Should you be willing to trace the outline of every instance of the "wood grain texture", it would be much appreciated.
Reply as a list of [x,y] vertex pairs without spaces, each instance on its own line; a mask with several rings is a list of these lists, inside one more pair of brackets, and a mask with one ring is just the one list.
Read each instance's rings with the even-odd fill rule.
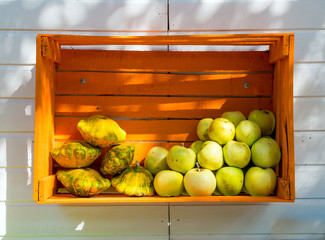
[[56,96],[55,114],[59,116],[90,116],[98,114],[108,116],[112,118],[123,117],[138,119],[144,118],[149,119],[181,118],[182,119],[200,119],[208,117],[212,118],[216,118],[221,116],[223,112],[230,111],[240,110],[246,117],[252,109],[273,109],[272,102],[272,98],[231,98],[187,97],[153,97],[149,96],[145,97],[139,96]]
[[268,71],[273,71],[272,65],[268,63],[268,53],[264,52],[233,52],[229,53],[217,52],[186,52],[150,51],[110,51],[66,50],[62,50],[62,59],[61,63],[57,65],[57,70],[62,71],[80,70],[87,71],[114,71],[137,72],[219,72],[245,72]]
[[[69,94],[116,95],[166,95],[171,96],[175,95],[198,96],[260,96],[268,96],[272,95],[272,85],[273,73],[257,74],[217,74],[201,75],[175,74],[127,73],[114,73],[96,72],[92,73],[86,72],[56,72],[55,90],[56,94]],[[245,89],[245,83],[250,85]],[[84,84],[81,79],[85,80]]]

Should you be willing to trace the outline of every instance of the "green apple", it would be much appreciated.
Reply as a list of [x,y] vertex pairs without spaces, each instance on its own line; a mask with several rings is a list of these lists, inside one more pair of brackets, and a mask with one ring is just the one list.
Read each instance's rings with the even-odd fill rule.
[[168,150],[164,148],[159,146],[155,146],[150,149],[145,159],[144,165],[146,169],[147,169],[154,175],[155,175],[160,171],[169,169],[168,165],[167,164],[167,158]]
[[267,136],[271,135],[274,130],[276,122],[275,117],[272,111],[266,110],[257,109],[252,111],[249,114],[248,119],[257,123],[259,126],[261,130],[262,136]]
[[205,141],[202,146],[201,150],[198,152],[197,156],[197,160],[201,167],[211,170],[216,170],[222,167],[224,162],[223,157],[223,153],[222,148],[217,142],[211,141]]
[[216,180],[215,176],[212,172],[211,170],[198,168],[193,168],[186,173],[184,177],[184,186],[186,190],[187,193],[191,196],[211,196],[214,191],[216,187]]
[[247,166],[250,161],[251,157],[251,152],[250,148],[246,143],[233,140],[227,143],[223,148],[223,152],[224,160],[227,164],[228,165],[234,167],[243,168]]
[[213,120],[212,118],[204,118],[200,120],[197,126],[197,134],[200,140],[205,141],[209,140],[209,138],[208,134],[209,128]]
[[224,112],[221,116],[222,118],[226,118],[231,121],[234,125],[236,127],[241,121],[246,120],[246,118],[242,112],[238,111],[227,111],[229,112]]
[[279,146],[277,142],[273,139],[269,137],[262,137],[253,144],[251,148],[252,156],[252,161],[256,166],[264,168],[272,168],[276,167],[279,163],[281,158],[281,151]]
[[239,168],[235,167],[224,167],[220,169],[219,169],[216,174],[217,188],[221,194],[228,196],[233,196],[238,195],[241,191],[243,186],[244,178],[243,170]]
[[195,166],[196,160],[196,155],[194,151],[190,148],[186,148],[182,146],[174,145],[176,146],[171,147],[167,155],[167,161],[168,167],[172,170],[180,172],[184,174]]
[[208,134],[210,140],[212,140],[220,144],[221,145],[223,145],[230,141],[234,139],[235,135],[235,127],[233,123],[229,120],[225,118],[217,118],[213,120],[210,126]]
[[198,141],[193,142],[190,147],[197,155],[198,153],[201,149],[204,142],[205,141],[200,140],[196,140]]
[[184,178],[182,174],[178,172],[170,170],[163,170],[159,172],[158,172],[156,176],[154,178],[154,182],[153,182],[156,193],[160,196],[167,197],[179,196],[183,191],[184,189]]
[[269,196],[275,190],[277,177],[273,169],[269,168],[268,168],[253,167],[249,168],[245,175],[244,183],[245,187],[245,191],[252,196]]
[[237,141],[246,143],[250,148],[256,140],[257,141],[261,136],[261,130],[258,124],[253,121],[249,120],[243,120],[245,121],[241,121],[236,128],[236,134],[235,138]]

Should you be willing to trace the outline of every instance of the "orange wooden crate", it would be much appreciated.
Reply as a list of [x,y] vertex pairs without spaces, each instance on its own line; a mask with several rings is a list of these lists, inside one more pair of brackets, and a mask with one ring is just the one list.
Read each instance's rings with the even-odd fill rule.
[[[39,203],[118,203],[141,202],[293,202],[295,197],[294,173],[293,98],[294,34],[283,34],[194,35],[186,36],[150,36],[114,37],[63,35],[37,35],[37,55],[34,178],[34,200]],[[267,197],[253,197],[248,195],[196,197],[184,196],[167,198],[158,196],[150,197],[130,197],[114,193],[105,193],[89,198],[78,198],[66,193],[58,193],[59,185],[55,174],[57,167],[49,153],[55,145],[68,140],[83,139],[75,126],[80,119],[96,114],[100,114],[112,117],[127,133],[127,141],[136,146],[135,160],[143,161],[150,148],[157,145],[169,148],[175,144],[188,146],[197,139],[196,126],[199,120],[206,117],[217,118],[225,111],[240,110],[247,116],[250,111],[258,108],[272,110],[276,116],[276,126],[275,137],[281,148],[282,160],[276,170],[278,178],[276,193]],[[209,45],[232,46],[266,46],[269,50],[261,51],[122,51],[62,48],[64,46],[81,45]]]

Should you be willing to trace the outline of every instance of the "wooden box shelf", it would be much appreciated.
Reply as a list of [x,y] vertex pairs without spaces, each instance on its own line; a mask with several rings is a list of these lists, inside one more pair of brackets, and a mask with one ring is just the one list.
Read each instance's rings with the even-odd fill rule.
[[[52,35],[42,34],[37,36],[36,95],[34,174],[34,201],[41,203],[118,203],[141,202],[293,202],[295,197],[294,174],[293,101],[294,35],[290,33],[278,34],[195,35],[173,36],[146,36],[118,37],[63,35]],[[253,197],[248,195],[196,197],[185,196],[166,198],[157,196],[151,197],[129,197],[115,193],[105,193],[89,198],[78,198],[66,193],[60,193],[60,187],[55,174],[58,167],[49,154],[54,147],[66,141],[82,138],[76,127],[78,121],[91,115],[100,114],[114,118],[127,133],[127,142],[134,144],[136,148],[134,161],[143,161],[150,148],[157,145],[169,148],[174,145],[188,146],[197,139],[196,126],[200,119],[207,117],[216,118],[226,111],[240,110],[247,116],[252,109],[270,109],[276,114],[276,129],[274,136],[281,148],[282,156],[280,164],[276,169],[278,181],[276,191],[273,195],[266,197]],[[146,45],[169,46],[173,45],[234,46],[263,46],[268,50],[212,51],[148,51],[100,50],[95,47],[107,45]]]

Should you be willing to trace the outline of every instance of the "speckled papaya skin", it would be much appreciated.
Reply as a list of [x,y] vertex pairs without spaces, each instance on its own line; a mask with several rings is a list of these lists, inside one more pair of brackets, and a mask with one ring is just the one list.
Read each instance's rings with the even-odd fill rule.
[[51,155],[54,160],[60,165],[65,168],[77,168],[86,167],[90,165],[100,156],[102,152],[100,148],[96,148],[87,143],[79,142],[66,142],[61,146],[51,151]]
[[101,176],[96,170],[89,168],[81,168],[79,169],[75,169],[59,170],[56,174],[57,178],[70,193],[75,196],[80,197],[89,197],[97,195],[103,191],[108,190],[112,183],[107,179]]
[[115,121],[108,117],[100,115],[95,115],[85,119],[83,119],[78,122],[77,127],[83,138],[90,144],[96,147],[102,148],[106,148],[120,143],[126,140],[126,133]]
[[139,196],[137,197],[146,196],[154,196],[155,192],[153,184],[153,177],[151,173],[146,169],[140,166],[140,165],[137,161],[135,166],[130,166],[124,170],[118,175],[112,178],[111,182],[112,186],[116,188],[117,191],[126,195],[131,196]]
[[109,174],[113,175],[118,173],[125,169],[126,168],[132,163],[134,157],[135,147],[132,145],[123,144],[115,146],[114,146],[107,151],[103,157],[101,165],[100,172],[103,174]]

